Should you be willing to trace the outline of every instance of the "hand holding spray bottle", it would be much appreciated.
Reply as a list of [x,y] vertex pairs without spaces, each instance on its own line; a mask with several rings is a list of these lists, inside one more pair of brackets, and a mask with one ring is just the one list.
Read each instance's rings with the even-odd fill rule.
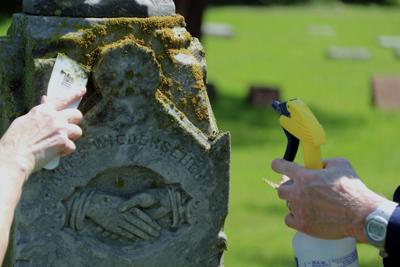
[[[280,123],[287,137],[288,141],[284,159],[288,161],[294,161],[300,142],[302,143],[305,168],[318,170],[324,168],[321,158],[320,146],[326,142],[326,138],[324,130],[309,108],[300,99],[295,99],[282,103],[275,101],[273,106],[280,116]],[[296,259],[296,267],[358,267],[358,262],[355,239],[351,238],[347,238],[336,240],[325,240],[312,237],[298,231],[294,237],[292,243]]]

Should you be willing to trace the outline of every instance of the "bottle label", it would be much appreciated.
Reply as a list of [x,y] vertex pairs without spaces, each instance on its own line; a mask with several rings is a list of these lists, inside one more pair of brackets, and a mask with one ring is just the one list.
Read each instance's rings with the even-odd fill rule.
[[322,260],[318,259],[319,260],[313,260],[305,262],[302,262],[297,259],[299,258],[295,258],[296,264],[297,267],[354,267],[358,266],[357,259],[358,261],[357,252],[356,250],[351,253],[343,257],[339,258],[326,260]]

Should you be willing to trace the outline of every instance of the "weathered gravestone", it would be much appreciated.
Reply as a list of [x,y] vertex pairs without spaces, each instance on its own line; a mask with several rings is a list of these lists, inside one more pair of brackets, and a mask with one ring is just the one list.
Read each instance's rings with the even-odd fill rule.
[[388,110],[399,109],[400,107],[400,76],[387,76],[377,75],[372,78],[372,99],[373,105],[379,108]]
[[379,36],[378,39],[378,41],[381,47],[388,48],[400,48],[400,36]]
[[267,107],[271,107],[274,101],[279,100],[280,100],[280,89],[276,87],[268,86],[251,86],[247,98],[248,103],[254,106]]
[[328,48],[326,54],[329,59],[338,60],[358,60],[362,61],[365,60],[369,60],[373,57],[372,56],[368,48],[362,47],[335,47],[333,46]]
[[[158,267],[223,266],[222,257],[226,242],[222,230],[228,209],[230,136],[218,130],[207,96],[205,84],[206,68],[203,48],[197,39],[192,39],[186,30],[183,17],[173,15],[173,1],[114,0],[76,1],[25,0],[23,14],[16,14],[7,37],[0,38],[0,53],[1,123],[3,132],[13,118],[22,114],[38,103],[41,95],[45,94],[57,53],[66,54],[91,70],[88,92],[82,103],[84,137],[78,141],[76,153],[62,160],[60,167],[54,171],[42,171],[32,176],[26,185],[16,215],[5,266],[58,266],[94,266],[98,267],[123,266]],[[125,18],[107,18],[120,16]]]

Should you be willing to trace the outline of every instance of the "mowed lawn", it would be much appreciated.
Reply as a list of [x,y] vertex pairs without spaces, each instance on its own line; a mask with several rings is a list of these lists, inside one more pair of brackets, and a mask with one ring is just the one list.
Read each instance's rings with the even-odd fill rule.
[[[216,84],[221,95],[214,109],[221,128],[232,132],[232,165],[230,211],[226,226],[230,247],[226,255],[226,267],[284,267],[293,266],[291,240],[294,233],[284,225],[283,220],[287,211],[285,204],[278,199],[275,192],[262,183],[265,176],[278,182],[279,176],[270,171],[270,162],[283,154],[286,144],[284,135],[278,124],[277,117],[269,108],[251,108],[245,101],[249,85],[262,84],[280,86],[285,100],[297,97],[308,103],[326,129],[328,141],[322,148],[324,157],[346,157],[351,161],[359,174],[371,188],[390,198],[400,180],[400,144],[399,140],[400,122],[399,113],[378,111],[371,106],[370,80],[373,74],[400,74],[400,60],[396,59],[392,50],[380,48],[376,38],[380,35],[400,35],[400,9],[371,7],[352,7],[339,5],[330,7],[299,7],[251,8],[243,7],[211,8],[207,14],[207,21],[231,24],[237,33],[233,39],[205,38],[204,43],[207,52],[209,80]],[[369,61],[329,61],[325,55],[326,48],[331,45],[369,48],[374,57]],[[376,250],[365,246],[359,246],[360,266],[371,267],[382,266]],[[317,36],[309,33],[310,25],[329,25],[335,33],[330,36]],[[299,156],[298,163],[303,162]]]
[[[213,105],[220,128],[232,132],[232,156],[230,210],[225,229],[229,239],[229,248],[225,257],[225,267],[289,267],[294,265],[290,239],[295,234],[284,225],[283,220],[287,211],[285,204],[278,199],[275,192],[262,182],[265,177],[278,182],[279,176],[270,171],[270,162],[283,154],[286,144],[284,135],[278,124],[277,117],[269,108],[253,108],[246,104],[245,100],[250,84],[263,84],[279,86],[282,90],[284,100],[298,97],[308,103],[326,129],[328,141],[322,148],[324,157],[346,157],[352,162],[358,173],[371,188],[389,198],[400,181],[400,143],[398,138],[400,130],[400,113],[379,111],[371,107],[370,81],[373,74],[400,74],[400,61],[395,58],[392,50],[379,47],[377,40],[378,35],[400,35],[400,8],[354,7],[338,5],[327,7],[321,6],[257,8],[236,7],[210,8],[205,19],[209,22],[227,23],[234,27],[235,37],[231,39],[207,37],[203,40],[207,53],[209,80],[217,86],[220,99]],[[367,47],[374,56],[370,61],[334,61],[326,59],[325,50],[329,45]],[[376,250],[365,246],[359,246],[360,265],[366,267],[382,267]],[[317,36],[309,32],[310,25],[330,25],[335,33],[330,36]],[[4,33],[9,20],[4,19],[0,21],[0,34]],[[300,152],[298,162],[302,162]]]

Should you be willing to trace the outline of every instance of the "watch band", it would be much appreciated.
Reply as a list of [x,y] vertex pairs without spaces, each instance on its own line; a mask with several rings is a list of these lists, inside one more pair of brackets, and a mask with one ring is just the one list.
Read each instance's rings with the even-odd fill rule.
[[365,221],[364,227],[364,231],[371,244],[380,249],[383,250],[385,246],[386,235],[387,231],[387,227],[390,219],[394,211],[398,205],[397,203],[389,201],[385,201],[385,202],[379,205],[372,213],[368,215]]

